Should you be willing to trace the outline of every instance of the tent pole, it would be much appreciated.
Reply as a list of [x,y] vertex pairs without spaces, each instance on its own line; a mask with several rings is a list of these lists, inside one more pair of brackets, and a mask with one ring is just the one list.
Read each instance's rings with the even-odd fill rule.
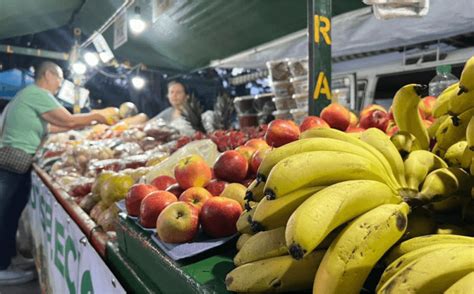
[[331,103],[331,30],[332,0],[308,0],[308,43],[309,81],[309,115],[319,115],[323,108]]

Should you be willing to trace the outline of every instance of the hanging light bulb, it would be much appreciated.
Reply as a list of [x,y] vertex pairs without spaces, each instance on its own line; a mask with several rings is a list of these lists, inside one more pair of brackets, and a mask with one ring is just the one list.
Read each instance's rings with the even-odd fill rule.
[[83,62],[79,61],[77,61],[72,65],[72,69],[74,73],[81,75],[85,74],[86,70],[87,72],[87,68],[86,66]]
[[143,88],[145,84],[145,79],[143,77],[136,75],[138,76],[134,76],[131,80],[132,84],[134,87],[134,88],[139,90]]
[[97,66],[99,62],[99,58],[97,54],[98,53],[90,52],[86,52],[84,55],[84,59],[89,66],[93,67]]
[[141,17],[140,12],[140,8],[141,7],[137,6],[135,8],[135,14],[129,21],[130,29],[134,34],[138,34],[142,33],[145,29],[146,28],[146,24],[144,20]]

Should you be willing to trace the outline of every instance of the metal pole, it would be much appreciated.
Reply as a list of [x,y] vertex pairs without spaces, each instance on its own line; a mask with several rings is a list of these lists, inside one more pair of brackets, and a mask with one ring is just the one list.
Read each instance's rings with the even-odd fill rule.
[[309,72],[309,114],[314,115],[319,115],[323,108],[331,103],[331,42],[331,28],[332,0],[308,0],[308,50]]
[[68,60],[69,57],[68,53],[58,52],[47,50],[30,48],[14,46],[10,45],[0,45],[0,52],[3,52],[9,54],[16,54],[34,56],[44,58],[48,58],[62,60]]

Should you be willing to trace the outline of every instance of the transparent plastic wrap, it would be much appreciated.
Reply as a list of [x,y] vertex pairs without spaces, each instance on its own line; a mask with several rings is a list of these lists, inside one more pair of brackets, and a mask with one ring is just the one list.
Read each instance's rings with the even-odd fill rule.
[[283,59],[285,60],[268,61],[266,64],[270,74],[270,79],[273,81],[282,81],[286,80],[290,77],[290,73],[288,65],[288,59]]
[[173,138],[173,136],[179,134],[179,131],[175,128],[168,125],[164,120],[160,119],[151,119],[145,124],[144,131],[146,135],[154,138],[158,141],[165,142],[167,142]]
[[158,176],[163,175],[174,176],[174,168],[178,161],[183,158],[190,155],[195,154],[202,156],[209,166],[213,166],[213,165],[219,154],[217,147],[211,140],[205,139],[191,142],[187,144],[175,152],[170,156],[166,159],[153,167],[151,171],[145,176],[145,182],[149,183]]
[[115,147],[113,151],[114,151],[114,158],[122,158],[134,155],[138,155],[143,153],[143,150],[139,144],[135,142],[126,142]]
[[293,59],[288,61],[288,65],[290,72],[293,77],[299,76],[303,76],[308,74],[308,60],[307,58],[303,58],[301,59]]
[[95,161],[91,161],[88,167],[86,176],[95,176],[99,174],[101,172],[105,170],[117,172],[123,169],[124,169],[123,159],[106,159],[108,160]]
[[80,178],[76,178],[73,182],[68,185],[62,186],[63,189],[68,192],[69,195],[73,197],[77,197],[81,198],[85,196],[91,192],[92,186],[94,182],[94,178],[82,177],[78,177]]
[[138,128],[130,128],[132,129],[125,130],[121,135],[121,139],[125,142],[138,142],[144,139],[147,135],[146,133]]
[[429,8],[430,0],[363,0],[364,4],[373,5],[374,14],[376,18],[384,20],[402,17],[419,17],[427,15]]

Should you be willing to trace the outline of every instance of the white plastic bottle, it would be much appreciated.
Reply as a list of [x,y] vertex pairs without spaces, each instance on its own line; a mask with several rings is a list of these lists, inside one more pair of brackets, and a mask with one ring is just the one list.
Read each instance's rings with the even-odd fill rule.
[[442,66],[437,66],[436,69],[437,74],[429,83],[429,95],[437,97],[442,91],[452,84],[458,82],[459,80],[457,77],[452,74],[451,73],[451,66],[449,65],[440,65]]

